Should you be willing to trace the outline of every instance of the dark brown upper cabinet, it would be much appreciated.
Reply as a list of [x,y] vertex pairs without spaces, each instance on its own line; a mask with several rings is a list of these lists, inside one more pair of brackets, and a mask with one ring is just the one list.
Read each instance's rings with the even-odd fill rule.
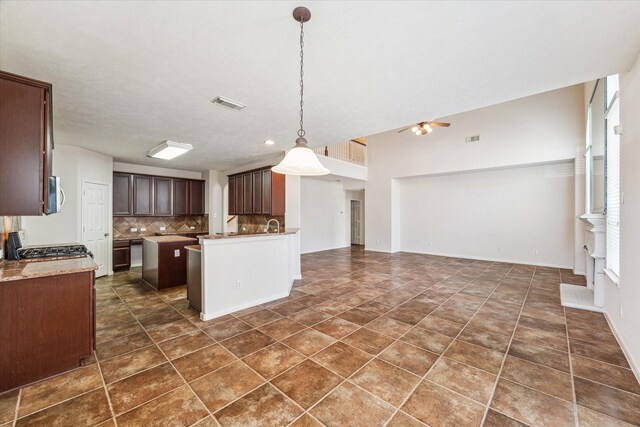
[[188,200],[188,181],[183,179],[173,179],[173,215],[177,216],[182,215],[187,215],[189,211]]
[[[50,84],[0,71],[0,184],[0,215],[19,215],[34,216],[49,212],[48,193],[53,145],[52,126],[52,88]],[[67,183],[68,186],[76,183]]]
[[123,173],[114,173],[113,178],[113,216],[129,216],[133,214],[132,203],[132,175]]
[[204,181],[189,180],[189,214],[194,215],[203,215],[205,212],[204,199],[205,201],[204,188]]
[[258,214],[278,216],[283,216],[285,213],[286,202],[285,193],[285,175],[273,173],[270,168],[264,168],[255,170],[229,176],[229,190],[228,194],[229,198],[229,215],[248,214]]
[[138,216],[153,215],[153,177],[140,175],[133,175],[133,214]]
[[173,213],[173,187],[171,178],[157,177],[153,177],[154,189],[154,215],[159,216],[171,216]]
[[236,178],[232,176],[230,178],[229,176],[228,189],[228,214],[231,215],[236,215],[236,207],[235,200],[236,202],[235,189],[235,182]]

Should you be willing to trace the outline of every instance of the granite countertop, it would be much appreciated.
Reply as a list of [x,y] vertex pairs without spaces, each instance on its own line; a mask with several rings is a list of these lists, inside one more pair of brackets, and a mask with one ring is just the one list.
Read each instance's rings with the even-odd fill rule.
[[188,231],[176,232],[154,232],[153,234],[145,235],[141,235],[137,234],[133,235],[126,235],[112,238],[115,241],[138,240],[141,240],[147,237],[164,236],[176,236],[174,235],[180,236],[186,234],[198,234],[205,235],[210,232],[207,230],[186,230]]
[[84,272],[97,270],[98,266],[92,258],[88,256],[74,258],[50,260],[51,259],[35,260],[23,260],[13,261],[5,260],[0,263],[0,282],[4,282],[43,277]]
[[201,245],[189,245],[184,247],[186,248],[184,249],[191,250],[197,252],[201,252]]
[[264,236],[268,236],[287,235],[296,233],[301,229],[297,228],[287,228],[277,233],[272,232],[268,233],[264,232],[260,233],[222,233],[211,235],[202,236],[203,239],[211,240],[216,239],[239,238],[248,237]]
[[192,242],[198,240],[195,238],[187,237],[175,235],[168,235],[164,236],[146,236],[142,239],[149,241],[158,243],[179,242]]

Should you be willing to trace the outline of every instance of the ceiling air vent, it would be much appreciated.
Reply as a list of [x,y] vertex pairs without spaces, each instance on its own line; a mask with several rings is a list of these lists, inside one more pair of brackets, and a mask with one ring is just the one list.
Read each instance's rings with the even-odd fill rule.
[[472,143],[479,142],[480,140],[480,136],[478,135],[473,135],[475,136],[470,136],[465,138],[465,142],[468,143]]
[[221,96],[218,96],[211,101],[211,102],[236,111],[240,111],[246,107],[246,105],[240,103]]

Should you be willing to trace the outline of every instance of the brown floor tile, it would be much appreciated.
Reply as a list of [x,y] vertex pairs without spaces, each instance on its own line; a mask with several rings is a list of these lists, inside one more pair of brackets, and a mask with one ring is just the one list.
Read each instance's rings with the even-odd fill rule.
[[577,404],[631,424],[640,425],[640,395],[634,394],[604,385],[575,377],[574,381]]
[[500,379],[496,389],[490,406],[503,414],[534,427],[555,426],[559,427],[564,426],[575,426],[573,407],[571,403],[550,396],[506,380]]
[[425,318],[428,313],[423,314],[423,313],[412,310],[408,308],[404,308],[401,306],[386,314],[386,316],[400,321],[411,325],[415,325]]
[[560,351],[567,352],[568,350],[566,333],[552,330],[528,327],[521,324],[519,324],[514,335],[514,339],[539,345],[555,349]]
[[515,322],[507,322],[493,318],[483,318],[476,316],[471,319],[467,325],[474,328],[479,329],[498,334],[506,335],[511,336],[516,325]]
[[254,327],[258,327],[271,322],[280,318],[282,318],[282,315],[266,309],[264,309],[244,316],[243,315],[240,319],[245,322]]
[[388,337],[369,330],[365,328],[362,328],[347,336],[340,341],[364,351],[370,354],[375,355],[379,353],[391,344],[394,340]]
[[327,319],[331,318],[331,316],[323,312],[315,310],[311,308],[307,308],[307,309],[300,311],[289,316],[288,317],[296,322],[301,323],[307,326],[312,326]]
[[570,402],[573,402],[573,393],[571,377],[568,373],[563,372],[539,365],[534,364],[513,356],[507,356],[503,369],[501,373],[501,377],[509,380]]
[[419,327],[426,329],[448,336],[452,337],[456,337],[461,330],[464,326],[464,324],[454,322],[434,316],[428,316],[416,325]]
[[239,334],[247,331],[254,328],[241,320],[233,318],[227,321],[215,324],[203,329],[209,336],[218,341],[221,341],[230,338]]
[[398,338],[404,334],[412,328],[412,326],[408,324],[395,319],[388,317],[384,316],[377,319],[366,325],[366,328],[371,330],[394,338]]
[[637,394],[640,394],[640,385],[630,369],[625,368],[574,355],[572,359],[573,375],[596,382],[597,382]]
[[215,344],[176,359],[172,362],[177,371],[189,382],[229,364],[237,360],[237,358],[219,344]]
[[269,336],[276,340],[281,340],[300,331],[306,327],[298,322],[295,322],[287,318],[283,318],[260,327],[259,330]]
[[105,360],[133,351],[153,344],[153,342],[145,332],[135,334],[126,336],[119,338],[97,345],[96,354],[98,360]]
[[439,356],[435,354],[401,341],[396,341],[378,356],[381,359],[421,376],[425,374],[437,360]]
[[250,355],[243,359],[249,366],[265,378],[270,379],[303,361],[306,357],[280,343],[276,343]]
[[348,377],[365,364],[371,359],[371,355],[341,342],[337,342],[313,356],[312,359],[323,366],[336,373],[344,377]]
[[107,420],[112,416],[104,389],[101,388],[76,397],[72,399],[32,414],[23,418],[17,420],[16,426],[92,426]]
[[520,422],[498,412],[492,409],[490,409],[487,414],[483,427],[527,427],[527,425]]
[[114,382],[141,371],[158,365],[167,362],[166,358],[156,346],[151,346],[113,358],[109,360],[100,363],[100,367],[106,384]]
[[310,411],[312,415],[329,427],[347,426],[354,427],[366,427],[383,426],[388,419],[392,416],[394,409],[390,405],[347,382],[337,388]]
[[238,361],[198,379],[190,383],[192,388],[211,412],[217,411],[236,399],[262,384],[265,381],[255,373],[242,362]]
[[214,343],[215,341],[203,332],[199,330],[197,330],[175,338],[163,342],[158,345],[160,348],[170,360],[180,357]]
[[469,310],[459,310],[452,309],[438,308],[431,313],[431,315],[447,320],[462,324],[466,324],[473,316],[476,312]]
[[306,309],[307,307],[303,305],[293,301],[288,301],[270,308],[273,311],[284,316],[289,316],[287,315],[293,314],[299,311]]
[[152,328],[169,323],[177,321],[182,319],[183,317],[171,307],[167,306],[167,308],[162,310],[158,310],[150,314],[139,317],[138,316],[138,320],[142,325],[146,329]]
[[177,337],[186,333],[192,332],[198,330],[195,326],[185,319],[182,319],[177,321],[155,326],[147,329],[147,332],[156,343]]
[[319,331],[336,339],[340,339],[359,328],[359,326],[353,323],[338,317],[334,317],[313,326],[313,328]]
[[177,427],[182,426],[186,427],[208,416],[208,412],[188,386],[185,385],[170,392],[124,414],[116,418],[119,426],[123,427],[150,426],[173,426]]
[[631,427],[632,425],[625,422],[591,410],[582,406],[578,405],[577,408],[579,423],[580,427]]
[[409,398],[401,409],[407,413],[432,427],[451,426],[461,427],[472,426],[480,426],[484,412],[484,407],[476,402],[437,385],[429,381],[423,381]]
[[507,349],[511,338],[510,336],[498,334],[486,331],[471,327],[465,327],[461,334],[456,338],[459,340],[474,344],[504,353]]
[[22,417],[46,407],[71,398],[103,386],[98,367],[96,364],[90,366],[71,371],[23,388],[20,400],[20,404],[18,416]]
[[308,408],[319,400],[342,381],[340,377],[324,368],[311,360],[307,360],[274,379],[270,382],[303,407]]
[[398,411],[386,426],[387,427],[424,427],[425,424],[410,416],[402,411]]
[[504,354],[493,350],[488,349],[461,341],[455,340],[444,354],[444,356],[457,361],[486,371],[495,374],[499,372]]
[[379,315],[383,315],[384,314],[393,308],[389,306],[376,301],[368,301],[358,306],[357,308],[375,313]]
[[261,332],[256,330],[252,330],[221,342],[221,344],[235,355],[241,358],[261,349],[275,342],[274,340]]
[[123,323],[101,329],[96,331],[96,341],[98,345],[100,345],[111,340],[142,332],[144,331],[138,322],[132,319],[129,323]]
[[511,343],[508,353],[510,356],[514,356],[538,364],[566,372],[569,372],[569,358],[567,353],[540,346],[533,344],[520,341],[514,339]]
[[183,381],[170,364],[167,363],[139,373],[107,386],[113,408],[116,414],[121,414],[137,406],[161,395],[182,385]]
[[215,415],[219,422],[223,425],[266,427],[286,426],[302,413],[301,409],[293,403],[284,395],[269,384],[266,384],[241,398],[225,408],[217,412]]
[[592,344],[601,345],[603,344],[607,346],[617,347],[619,345],[615,337],[611,331],[603,331],[596,329],[588,329],[581,327],[574,326],[568,328],[569,337],[574,340],[578,340],[591,343]]
[[360,326],[364,325],[379,317],[377,313],[357,308],[352,309],[338,315],[338,317]]
[[281,342],[308,357],[335,342],[335,339],[314,329],[306,329],[289,337]]
[[395,366],[378,359],[373,359],[370,363],[358,371],[355,375],[350,378],[350,381],[371,392],[396,407],[400,405],[421,379],[419,377]]
[[401,340],[437,354],[441,354],[451,342],[453,338],[420,328],[415,328],[402,337]]
[[305,413],[291,424],[290,423],[290,427],[322,427],[322,424],[321,424],[309,415]]
[[600,345],[593,344],[582,341],[570,339],[571,354],[589,358],[616,365],[626,368],[630,368],[628,363],[624,354],[618,345],[615,346],[602,344]]
[[431,381],[483,404],[487,404],[496,381],[497,376],[473,367],[456,362],[446,358],[440,358],[427,375],[426,378]]
[[19,393],[19,389],[14,389],[16,390],[5,392],[0,395],[0,425],[7,422],[11,421],[15,418]]

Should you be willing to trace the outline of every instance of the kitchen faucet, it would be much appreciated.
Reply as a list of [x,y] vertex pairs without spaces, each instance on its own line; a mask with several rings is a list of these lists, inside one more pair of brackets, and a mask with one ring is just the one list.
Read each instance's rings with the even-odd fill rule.
[[269,220],[266,225],[266,233],[269,234],[269,227],[272,221],[275,221],[277,225],[276,233],[279,233],[280,231],[280,224],[278,220],[274,218],[273,218]]

